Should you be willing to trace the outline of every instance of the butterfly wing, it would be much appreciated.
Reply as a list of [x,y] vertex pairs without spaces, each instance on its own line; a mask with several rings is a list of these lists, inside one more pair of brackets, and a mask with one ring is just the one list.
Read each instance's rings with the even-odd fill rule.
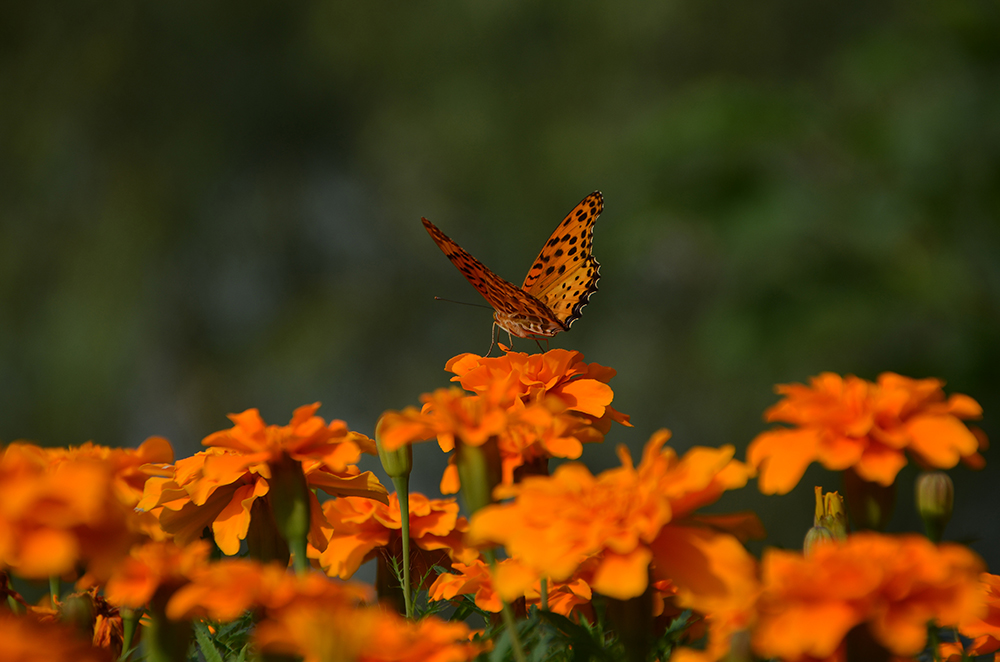
[[[448,258],[487,301],[502,318],[524,318],[550,321],[558,327],[562,325],[553,319],[553,315],[546,306],[529,294],[497,275],[452,240],[427,219],[423,217],[422,221],[427,232]],[[514,329],[510,329],[516,335],[521,335]],[[537,332],[536,328],[528,331]]]
[[582,310],[598,287],[600,265],[592,254],[593,227],[603,208],[603,196],[598,190],[582,200],[563,220],[550,237],[533,263],[521,288],[543,304],[561,324],[568,329],[581,315]]

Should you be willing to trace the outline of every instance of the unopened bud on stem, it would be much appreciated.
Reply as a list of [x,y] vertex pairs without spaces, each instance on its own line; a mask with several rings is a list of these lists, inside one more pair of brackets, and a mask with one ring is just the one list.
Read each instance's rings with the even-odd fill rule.
[[916,499],[918,511],[925,524],[928,538],[936,543],[941,541],[944,529],[950,520],[953,509],[954,485],[947,473],[940,471],[922,472],[918,477],[916,483]]

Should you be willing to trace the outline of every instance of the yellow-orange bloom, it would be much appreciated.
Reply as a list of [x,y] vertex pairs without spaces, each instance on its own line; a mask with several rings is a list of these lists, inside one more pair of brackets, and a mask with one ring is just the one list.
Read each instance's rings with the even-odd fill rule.
[[753,647],[761,656],[794,659],[805,656],[824,659],[834,655],[850,628],[866,622],[874,638],[894,655],[907,656],[918,654],[926,644],[927,624],[932,621],[939,626],[953,626],[980,615],[981,603],[978,581],[983,562],[967,548],[952,544],[935,545],[917,535],[889,536],[872,533],[856,533],[840,544],[832,543],[815,547],[807,558],[800,553],[767,549],[762,562],[762,594],[758,604],[758,623],[753,634]]
[[436,437],[445,453],[454,449],[456,438],[469,445],[478,446],[502,432],[508,424],[506,409],[500,405],[496,394],[470,395],[456,388],[443,388],[421,396],[422,408],[408,407],[401,411],[389,411],[383,414],[381,427],[382,433],[381,440],[387,451],[395,451],[404,445]]
[[[483,508],[470,520],[470,543],[503,543],[509,554],[537,573],[557,581],[566,580],[585,560],[596,564],[590,584],[594,590],[614,598],[627,599],[641,595],[648,586],[651,564],[654,579],[670,579],[678,589],[678,604],[704,613],[711,626],[707,656],[725,654],[730,633],[750,625],[756,592],[755,562],[735,536],[717,530],[714,526],[730,524],[740,531],[759,528],[755,518],[698,518],[692,511],[715,500],[726,490],[744,486],[751,472],[745,465],[733,459],[734,447],[691,449],[680,459],[671,448],[663,448],[670,432],[662,429],[647,442],[641,464],[635,468],[625,447],[618,447],[622,466],[594,476],[581,464],[562,464],[551,477],[528,477],[519,485],[497,487],[497,498],[516,497],[514,502]],[[508,589],[499,575],[495,584],[502,594]]]
[[[204,528],[211,527],[217,545],[227,555],[236,554],[250,527],[252,510],[257,499],[269,499],[272,462],[279,462],[284,454],[301,463],[307,485],[337,496],[361,496],[385,501],[387,492],[372,472],[360,472],[354,464],[363,452],[375,455],[374,442],[360,434],[348,431],[342,421],[332,421],[328,426],[315,413],[318,404],[298,408],[288,426],[265,425],[255,408],[231,417],[236,424],[232,429],[212,434],[203,441],[211,448],[167,466],[158,467],[158,474],[148,480],[139,508],[156,513],[164,530],[174,535],[178,544],[184,545],[200,537]],[[310,492],[312,524],[308,541],[319,549],[325,548],[325,540],[320,529],[322,522],[318,501]]]
[[476,659],[486,648],[485,644],[471,641],[472,632],[465,623],[442,620],[434,616],[426,617],[415,623],[407,620],[391,612],[383,611],[377,637],[366,639],[357,662],[466,662]]
[[[986,655],[1000,651],[1000,576],[983,572],[980,577],[980,586],[981,590],[980,599],[985,608],[984,613],[964,619],[958,626],[959,633],[974,640],[964,652],[969,656]],[[958,649],[959,657],[962,651]]]
[[[553,457],[572,459],[580,457],[583,443],[602,441],[613,420],[628,426],[628,417],[610,407],[614,395],[607,383],[615,374],[614,370],[596,364],[586,364],[579,352],[557,349],[541,354],[531,355],[508,351],[503,357],[485,358],[472,354],[456,355],[445,367],[456,375],[453,379],[475,395],[470,395],[456,388],[438,390],[421,398],[424,404],[420,410],[412,407],[386,413],[381,420],[381,440],[387,450],[393,451],[403,445],[436,437],[445,453],[454,449],[456,440],[476,447],[495,437],[501,457],[503,483],[515,482],[515,471],[522,467],[526,473],[547,473],[547,460]],[[442,480],[441,489],[446,495],[459,490],[458,470],[452,462]]]
[[[361,564],[369,560],[380,550],[394,556],[402,556],[402,521],[397,493],[391,493],[388,506],[369,499],[346,497],[327,501],[323,505],[323,511],[330,528],[324,531],[329,540],[325,551],[318,555],[320,566],[331,576],[348,579],[355,573]],[[418,549],[426,553],[417,555],[413,571],[416,577],[422,577],[435,565],[448,566],[452,559],[471,561],[479,555],[477,550],[464,546],[462,537],[468,526],[465,518],[459,516],[459,506],[454,499],[429,499],[420,493],[409,493],[410,536]]]
[[393,613],[373,607],[354,608],[338,604],[294,602],[279,610],[269,610],[265,618],[257,626],[254,637],[259,649],[268,654],[301,656],[305,662],[463,662],[475,659],[485,647],[470,640],[470,630],[464,623],[443,621],[431,615],[414,624]]
[[371,600],[371,591],[363,585],[329,580],[317,572],[298,577],[277,564],[264,564],[246,559],[225,559],[193,572],[190,582],[175,592],[168,602],[165,614],[174,621],[199,617],[222,621],[235,620],[249,610],[262,609],[273,613],[294,604],[320,604],[330,606],[354,607]]
[[7,662],[110,662],[114,659],[109,650],[94,646],[88,641],[78,636],[72,628],[53,622],[43,622],[31,616],[15,617],[7,613],[0,613],[0,640],[2,647],[0,658]]
[[84,563],[91,578],[105,579],[118,560],[126,555],[136,535],[129,529],[133,511],[117,497],[115,486],[115,474],[108,463],[90,457],[68,458],[53,462],[46,450],[30,444],[15,443],[7,447],[0,458],[0,566],[8,567],[21,576],[39,578],[63,574]]
[[508,351],[502,357],[486,358],[470,353],[458,355],[447,362],[446,370],[455,374],[452,380],[460,383],[466,390],[485,395],[501,383],[501,405],[512,408],[515,402],[526,404],[553,397],[562,402],[566,410],[576,412],[587,417],[589,422],[607,433],[612,420],[629,426],[628,417],[610,407],[614,394],[608,383],[616,374],[616,370],[594,363],[586,364],[582,353],[563,349],[554,349],[542,354],[530,354]]
[[[499,583],[509,589],[509,593],[502,595],[494,588],[493,577],[489,567],[479,558],[469,564],[458,562],[451,565],[455,573],[440,574],[428,590],[429,599],[435,601],[453,600],[457,595],[472,595],[477,606],[485,611],[496,613],[502,610],[502,599],[511,602],[521,597],[526,598],[526,605],[539,605],[541,601],[541,580],[538,575],[514,559],[504,559],[497,564],[497,574],[502,577]],[[581,577],[575,575],[564,582],[548,581],[548,607],[550,611],[568,616],[589,605],[592,599],[591,586]]]
[[170,541],[150,542],[132,549],[131,553],[115,571],[105,587],[105,594],[110,602],[120,606],[139,608],[145,606],[156,596],[163,602],[178,589],[189,582],[194,575],[208,567],[210,550],[208,542],[199,540],[183,548]]
[[235,465],[238,457],[245,467],[264,462],[278,462],[284,453],[298,461],[319,460],[332,472],[340,474],[359,461],[361,453],[376,455],[374,441],[362,434],[348,430],[345,421],[333,420],[328,424],[320,417],[315,414],[321,404],[315,403],[296,408],[289,424],[285,426],[267,425],[255,407],[238,414],[232,414],[228,417],[235,423],[234,427],[211,434],[202,441],[205,446],[229,449],[236,452],[229,461]]
[[469,526],[473,544],[492,542],[503,544],[511,554],[540,573],[559,581],[570,576],[586,558],[600,554],[604,556],[593,582],[594,589],[620,599],[638,596],[645,590],[652,553],[649,547],[667,523],[717,499],[724,490],[744,486],[750,471],[733,457],[732,446],[716,449],[696,447],[680,459],[671,448],[662,449],[670,434],[664,430],[654,435],[646,446],[642,463],[636,469],[625,446],[618,447],[622,466],[594,477],[584,465],[573,463],[562,464],[551,477],[527,477],[521,484],[496,488],[497,498],[517,497],[513,503],[490,506],[475,514]]
[[[479,395],[470,395],[456,388],[440,389],[421,397],[424,404],[421,410],[411,407],[399,412],[389,411],[384,414],[381,425],[382,442],[388,450],[395,450],[403,445],[436,437],[442,450],[448,452],[454,450],[457,439],[466,445],[479,446],[492,438],[496,439],[501,458],[503,483],[513,483],[515,469],[547,460],[551,457],[578,458],[582,452],[582,443],[603,441],[603,433],[591,424],[590,419],[568,410],[562,400],[552,397],[526,404],[517,399],[508,406],[502,404],[504,386],[498,382],[492,391]],[[459,490],[457,467],[452,463],[447,469],[441,484],[442,492],[449,495]]]
[[833,470],[852,469],[867,482],[890,485],[906,462],[906,449],[923,465],[940,468],[952,468],[961,458],[973,466],[981,466],[983,461],[978,452],[980,443],[975,434],[960,421],[980,418],[982,411],[978,403],[967,395],[953,394],[945,400],[941,381],[934,379],[912,379],[892,373],[882,373],[875,384],[853,376],[841,377],[831,372],[811,378],[809,386],[798,384],[779,385],[776,390],[785,397],[765,412],[766,421],[791,423],[795,428],[777,428],[761,433],[751,443],[747,452],[748,462],[760,471],[759,488],[763,493],[787,493],[796,485],[809,464],[816,461]]

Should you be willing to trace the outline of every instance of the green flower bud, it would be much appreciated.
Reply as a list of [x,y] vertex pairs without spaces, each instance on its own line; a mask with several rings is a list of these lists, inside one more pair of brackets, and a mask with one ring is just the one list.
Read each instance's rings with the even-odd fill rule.
[[803,551],[806,556],[809,556],[817,545],[830,543],[838,540],[835,536],[828,528],[821,526],[815,526],[810,528],[805,537],[803,547]]
[[386,419],[382,416],[377,423],[375,436],[377,449],[380,461],[389,478],[395,478],[407,476],[411,473],[412,467],[412,446],[408,443],[394,451],[387,451],[381,442],[383,422]]
[[940,471],[922,472],[918,477],[915,485],[917,509],[921,517],[924,521],[928,537],[935,542],[940,542],[942,538],[944,529],[950,520],[953,510],[954,485],[947,473]]
[[309,566],[306,556],[307,537],[311,523],[311,505],[310,494],[300,462],[283,452],[280,461],[269,463],[271,474],[269,495],[276,525],[294,557],[296,571],[301,574],[307,571]]

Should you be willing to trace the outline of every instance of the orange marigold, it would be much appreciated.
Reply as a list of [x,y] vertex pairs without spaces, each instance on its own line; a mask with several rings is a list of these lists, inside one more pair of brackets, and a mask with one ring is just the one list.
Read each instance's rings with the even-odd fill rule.
[[476,659],[486,648],[485,643],[471,641],[472,633],[466,624],[461,622],[445,621],[433,616],[426,617],[415,623],[390,612],[382,611],[377,636],[365,640],[357,662],[466,662]]
[[2,642],[2,659],[7,662],[110,662],[114,659],[109,650],[94,646],[88,641],[82,638],[71,628],[55,622],[42,622],[31,616],[15,617],[8,613],[0,613],[0,642]]
[[[204,528],[211,527],[217,545],[227,555],[236,554],[251,525],[251,516],[257,499],[269,499],[272,462],[280,462],[285,455],[301,464],[307,485],[337,496],[361,496],[385,501],[387,492],[372,472],[361,472],[354,464],[362,453],[375,454],[374,442],[363,435],[348,430],[342,421],[332,421],[328,426],[315,412],[319,404],[297,408],[289,426],[265,425],[255,408],[230,417],[236,424],[233,428],[210,435],[202,442],[211,448],[167,466],[159,466],[157,475],[148,480],[139,508],[156,513],[164,530],[174,535],[179,544],[184,545],[200,537]],[[318,548],[325,548],[325,540],[320,529],[323,522],[317,498],[310,493],[312,523],[308,541]]]
[[316,604],[320,605],[354,607],[371,600],[371,593],[368,587],[358,584],[333,581],[318,573],[311,573],[301,576],[294,575],[278,564],[264,564],[246,559],[224,559],[193,572],[189,582],[174,593],[167,604],[166,615],[174,621],[199,617],[222,621],[231,621],[241,616],[248,610],[262,609],[268,612],[275,612],[294,604]]
[[816,461],[833,470],[853,469],[863,480],[889,486],[906,462],[904,451],[909,450],[923,465],[940,468],[952,468],[961,458],[973,466],[982,466],[979,438],[960,421],[979,418],[983,412],[976,400],[961,394],[953,394],[945,400],[941,381],[936,379],[913,379],[885,372],[873,383],[850,375],[844,378],[830,372],[811,378],[809,386],[798,384],[778,385],[775,390],[785,397],[765,412],[765,420],[791,423],[795,428],[778,428],[758,434],[747,450],[748,463],[760,470],[759,489],[766,494],[787,493],[796,485],[809,464]]
[[[536,573],[520,564],[516,559],[504,559],[497,564],[497,575],[501,577],[500,583],[511,591],[503,596],[494,589],[493,576],[489,567],[480,558],[468,564],[457,562],[452,564],[453,573],[440,574],[428,590],[430,600],[439,601],[452,600],[459,595],[473,595],[475,604],[485,611],[496,613],[502,610],[502,599],[511,602],[521,597],[526,598],[526,605],[541,605],[541,580]],[[550,611],[567,616],[571,616],[590,604],[592,597],[591,587],[582,577],[575,575],[562,582],[548,581],[548,607]]]
[[461,384],[466,390],[485,395],[498,384],[504,385],[501,404],[509,408],[516,402],[525,404],[553,397],[561,401],[566,409],[585,416],[605,434],[614,420],[630,427],[627,416],[611,408],[613,392],[608,383],[616,374],[616,370],[594,363],[586,364],[582,353],[563,349],[554,349],[542,354],[530,354],[508,351],[502,357],[486,358],[470,353],[458,355],[447,362],[446,370],[455,374],[452,380]]
[[[715,530],[693,515],[694,509],[714,501],[726,490],[744,486],[751,470],[733,458],[733,446],[716,449],[695,447],[680,459],[671,448],[663,449],[670,433],[662,429],[647,442],[641,464],[635,468],[626,448],[618,447],[622,466],[594,477],[582,464],[562,464],[551,477],[527,477],[521,484],[496,488],[498,498],[515,497],[514,502],[489,506],[476,513],[470,521],[470,542],[477,544],[492,542],[503,544],[508,553],[539,574],[557,581],[566,580],[585,560],[597,559],[590,584],[594,590],[614,598],[625,599],[641,595],[647,588],[652,564],[654,579],[669,579],[677,586],[679,603],[703,613],[717,626],[708,643],[712,654],[725,652],[729,633],[749,625],[756,596],[755,563],[735,536]],[[748,529],[745,516],[728,521],[739,529]],[[496,577],[498,590],[506,592],[502,576]],[[727,524],[722,518],[712,524]]]
[[65,573],[85,564],[91,579],[105,579],[116,563],[126,555],[136,536],[132,531],[133,511],[116,495],[114,471],[108,463],[89,457],[53,459],[44,449],[30,444],[14,443],[4,449],[0,461],[0,564],[25,577],[42,578]]
[[850,629],[865,622],[875,639],[894,655],[909,656],[919,653],[926,644],[927,625],[931,620],[939,626],[954,626],[980,614],[981,604],[978,580],[983,561],[966,548],[953,544],[934,545],[925,538],[917,535],[891,536],[873,533],[856,533],[843,542],[816,546],[807,558],[802,553],[767,549],[762,562],[762,594],[758,604],[758,623],[753,634],[753,647],[761,656],[794,659],[807,656],[824,660],[835,654]]
[[980,577],[981,599],[985,607],[985,613],[964,619],[958,626],[959,632],[974,640],[965,652],[969,656],[984,655],[1000,651],[1000,576],[983,572]]
[[[349,579],[362,564],[381,551],[401,558],[402,548],[401,532],[402,524],[398,494],[391,493],[388,506],[369,499],[349,497],[330,500],[323,504],[323,511],[330,528],[324,531],[329,541],[324,552],[317,552],[320,565],[329,575]],[[449,566],[452,558],[469,561],[478,557],[478,551],[464,545],[462,538],[468,527],[465,518],[459,516],[459,507],[455,499],[429,499],[420,493],[409,493],[410,536],[416,548],[426,553],[417,555],[413,571],[416,577],[421,578],[435,565]]]
[[163,603],[178,589],[188,583],[194,574],[208,568],[210,549],[208,541],[197,540],[185,547],[180,547],[171,541],[150,542],[132,549],[130,554],[109,579],[105,588],[105,594],[110,602],[120,606],[135,608],[142,608],[156,597]]
[[[508,408],[501,404],[502,387],[481,395],[470,395],[456,388],[438,390],[421,398],[424,404],[421,410],[411,407],[399,412],[389,411],[384,414],[381,425],[382,441],[388,450],[395,450],[405,444],[436,437],[442,450],[448,452],[454,451],[457,440],[467,445],[478,446],[495,437],[500,454],[503,483],[514,482],[514,472],[518,467],[545,462],[551,457],[578,458],[582,452],[582,443],[603,441],[603,434],[584,417],[568,410],[560,399],[553,397],[526,405],[517,400]],[[441,483],[441,493],[452,494],[459,490],[459,478],[453,455]]]
[[373,607],[354,608],[339,604],[295,602],[279,610],[270,610],[256,628],[254,638],[259,649],[266,654],[301,656],[305,662],[327,662],[333,660],[364,662],[463,662],[475,659],[484,648],[482,644],[470,642],[470,629],[462,622],[449,622],[430,616],[415,623],[406,620],[393,613]]

